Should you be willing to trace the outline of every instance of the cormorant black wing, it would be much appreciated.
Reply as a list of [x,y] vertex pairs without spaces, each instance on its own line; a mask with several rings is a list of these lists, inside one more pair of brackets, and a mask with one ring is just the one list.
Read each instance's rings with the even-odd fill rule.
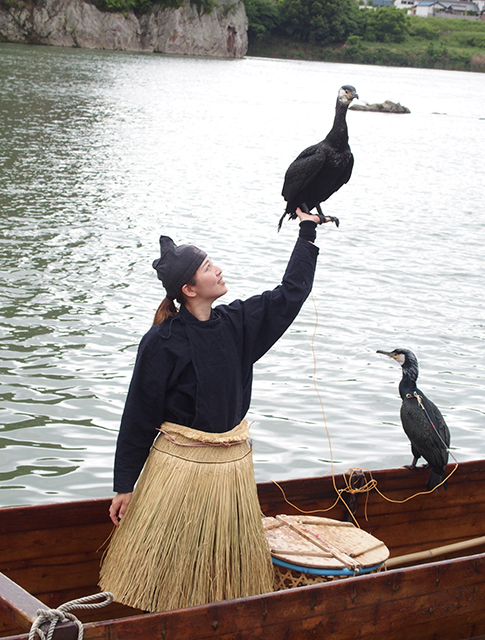
[[352,153],[351,152],[350,157],[350,158],[345,170],[342,174],[340,183],[337,189],[344,185],[345,184],[349,181],[352,173],[354,162],[354,158]]
[[450,444],[450,434],[449,429],[438,407],[430,400],[426,396],[422,396],[423,404],[439,436],[440,442],[442,441],[448,448]]
[[[401,407],[401,419],[404,430],[412,445],[413,455],[420,454],[429,464],[434,469],[438,470],[443,469],[448,460],[448,455],[447,448],[449,441],[449,432],[438,408],[429,400],[421,394],[426,413],[414,397],[404,400]],[[443,430],[443,423],[448,433],[444,438],[440,431]],[[433,423],[434,427],[430,424],[426,412]],[[440,440],[439,433],[445,444]],[[439,414],[441,422],[437,417]]]
[[316,177],[325,163],[327,156],[324,149],[318,144],[309,147],[300,153],[298,157],[291,163],[286,172],[282,191],[282,195],[286,201],[290,201]]
[[328,190],[325,196],[325,200],[337,191],[345,184],[349,181],[352,172],[354,161],[353,155],[350,152],[349,158],[343,169],[337,165],[335,168],[329,167],[327,184]]

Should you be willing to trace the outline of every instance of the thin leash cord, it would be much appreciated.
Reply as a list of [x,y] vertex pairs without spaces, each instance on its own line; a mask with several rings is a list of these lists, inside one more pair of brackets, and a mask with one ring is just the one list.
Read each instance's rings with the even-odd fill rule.
[[[280,490],[286,503],[301,513],[306,514],[323,513],[332,510],[337,504],[340,499],[358,528],[360,526],[346,501],[342,497],[344,493],[357,494],[362,493],[366,493],[366,499],[364,513],[366,522],[368,521],[367,510],[369,494],[372,489],[375,489],[379,496],[390,503],[399,504],[403,504],[419,496],[431,494],[446,483],[449,478],[453,475],[459,466],[458,462],[440,436],[430,419],[422,403],[420,403],[436,433],[455,462],[455,466],[444,480],[432,489],[424,491],[418,492],[401,500],[391,499],[380,491],[377,484],[377,480],[374,479],[370,470],[361,468],[357,468],[349,469],[349,476],[342,474],[346,484],[343,489],[338,489],[336,484],[334,468],[332,444],[327,422],[322,398],[317,385],[316,378],[317,364],[315,348],[315,339],[318,326],[318,312],[315,300],[312,292],[311,297],[313,302],[315,313],[315,324],[311,344],[313,359],[313,383],[315,391],[319,400],[329,447],[332,482],[337,498],[331,506],[325,509],[321,509],[306,511],[299,508],[288,500],[283,489],[276,481],[271,480]],[[352,479],[354,472],[363,473],[364,479],[366,471],[369,475],[371,479],[367,481],[360,487],[352,487]]]
[[[333,453],[332,444],[327,422],[322,398],[318,388],[316,379],[317,369],[317,363],[315,347],[315,339],[318,327],[318,323],[319,319],[317,306],[312,292],[311,296],[314,307],[315,315],[315,323],[313,332],[311,345],[313,360],[313,385],[320,404],[326,434],[329,448],[331,471],[332,481],[334,489],[337,495],[337,500],[331,508],[336,505],[339,500],[344,504],[348,512],[357,526],[360,527],[352,511],[346,502],[342,497],[342,491],[339,491],[336,484],[334,468]],[[348,489],[352,487],[351,486],[346,488]]]
[[[321,509],[305,511],[295,505],[288,500],[282,487],[276,481],[272,481],[280,490],[286,503],[294,508],[301,513],[305,514],[324,513],[333,509],[337,504],[341,500],[357,527],[361,528],[359,524],[351,510],[343,498],[342,499],[343,490],[339,490],[336,485],[334,469],[333,454],[332,445],[324,408],[323,401],[316,382],[316,377],[317,365],[315,347],[315,338],[318,326],[318,312],[313,294],[311,295],[314,306],[315,314],[315,324],[313,332],[311,345],[313,360],[313,383],[315,391],[319,400],[329,447],[332,482],[337,496],[335,502],[329,507],[325,509]],[[349,485],[345,490],[355,492]]]

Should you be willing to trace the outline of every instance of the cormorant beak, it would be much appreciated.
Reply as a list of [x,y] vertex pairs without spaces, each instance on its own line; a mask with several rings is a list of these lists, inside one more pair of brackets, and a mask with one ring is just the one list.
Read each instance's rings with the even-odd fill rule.
[[377,350],[376,353],[379,353],[395,359],[397,357],[391,352],[386,352],[381,350]]
[[347,92],[347,97],[349,101],[352,101],[354,99],[359,99],[359,95],[355,92]]

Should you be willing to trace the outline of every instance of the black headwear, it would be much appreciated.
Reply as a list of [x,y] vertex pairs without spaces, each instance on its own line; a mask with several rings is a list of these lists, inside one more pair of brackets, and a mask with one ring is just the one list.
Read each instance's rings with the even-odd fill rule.
[[160,245],[161,257],[153,262],[153,268],[156,269],[158,278],[160,279],[167,292],[167,296],[173,298],[179,293],[183,285],[190,281],[199,267],[207,256],[205,252],[192,245],[182,245],[176,246],[172,239],[167,236],[160,236]]

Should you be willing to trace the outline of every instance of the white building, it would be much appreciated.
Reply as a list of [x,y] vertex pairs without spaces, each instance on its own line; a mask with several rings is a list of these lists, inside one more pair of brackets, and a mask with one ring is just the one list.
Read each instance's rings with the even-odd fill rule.
[[437,12],[445,9],[445,6],[440,2],[436,0],[423,0],[415,5],[413,12],[413,14],[422,17],[430,17],[435,16]]
[[[419,0],[395,0],[394,5],[395,7],[403,10],[407,10],[407,13],[410,14],[412,13],[412,8],[416,5]],[[482,1],[485,3],[485,0]]]
[[436,17],[477,18],[485,13],[485,0],[475,0],[473,1],[463,0],[395,0],[394,7],[404,10],[409,14],[425,17]]
[[479,14],[479,8],[476,2],[467,1],[463,0],[456,0],[452,1],[448,0],[442,0],[442,4],[444,5],[446,14],[451,14],[458,17],[462,17]]

